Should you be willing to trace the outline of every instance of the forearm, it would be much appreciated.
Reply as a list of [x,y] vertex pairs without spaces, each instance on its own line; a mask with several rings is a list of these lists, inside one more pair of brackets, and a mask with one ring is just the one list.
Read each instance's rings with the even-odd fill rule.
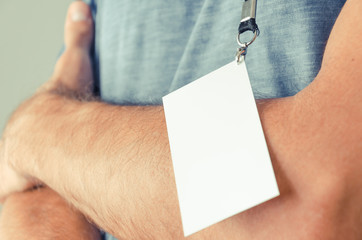
[[[175,226],[174,231],[181,231],[171,162],[169,155],[168,142],[162,107],[125,107],[113,106],[98,102],[80,102],[54,95],[45,95],[34,101],[53,103],[45,106],[38,104],[32,104],[33,108],[19,118],[26,118],[24,122],[27,129],[33,133],[20,136],[22,148],[34,162],[35,168],[23,170],[45,182],[106,230],[118,229],[135,237],[142,232],[130,232],[122,227],[132,224],[143,226],[143,232],[151,232],[149,228],[162,227],[165,221],[171,220],[172,224],[167,226],[167,232],[174,230],[168,226]],[[46,106],[59,106],[55,109],[46,109]],[[8,134],[9,143],[12,137]]]
[[27,239],[31,240],[48,239],[58,240],[68,239],[82,239],[97,240],[101,239],[99,231],[86,220],[83,215],[76,210],[71,208],[61,197],[49,188],[45,187],[34,190],[22,192],[13,194],[7,198],[3,206],[0,221],[0,238],[3,240],[20,240]]
[[[40,104],[32,104],[32,109],[18,119],[25,117],[22,127],[24,134],[20,137],[22,150],[28,152],[29,160],[34,159],[34,164],[28,164],[31,168],[22,170],[35,176],[53,188],[101,227],[117,236],[127,239],[147,238],[182,239],[181,225],[166,129],[162,107],[138,107],[114,106],[98,102],[80,102],[55,95],[44,95],[36,100]],[[309,112],[311,99],[300,99],[289,98],[270,101],[259,105],[260,114],[282,195],[295,190],[289,184],[297,182],[307,182],[308,177],[315,174],[305,169],[301,172],[297,167],[299,161],[306,161],[305,149],[313,149],[314,142],[309,142],[307,137],[302,144],[292,144],[291,140],[298,141],[300,134],[317,134],[311,129],[293,129],[293,122],[312,121],[316,115]],[[270,232],[274,225],[283,220],[275,217],[282,206],[281,203],[290,204],[282,198],[251,211],[263,211],[263,219],[256,214],[236,216],[193,236],[197,239],[207,239],[211,236],[221,236],[229,239],[254,236],[251,230],[258,225],[269,224],[268,228],[264,227],[264,232]],[[324,184],[313,190],[325,193]],[[297,216],[307,209],[301,209],[293,213]],[[315,169],[326,169],[323,162]],[[40,102],[52,102],[43,107]],[[323,157],[326,153],[321,151],[318,156]],[[258,224],[252,223],[259,217]],[[304,189],[311,188],[306,183]],[[320,127],[320,123],[316,123],[316,128]],[[318,174],[326,174],[326,170]],[[267,207],[271,205],[275,208]]]
[[[114,106],[99,102],[82,102],[51,94],[45,94],[33,99],[28,108],[24,106],[22,112],[11,125],[16,133],[17,144],[28,158],[33,163],[24,165],[28,169],[19,169],[44,181],[104,229],[126,239],[152,238],[173,239],[182,238],[179,212],[163,112],[162,107],[138,107]],[[348,205],[340,205],[340,196],[346,195],[339,184],[345,181],[344,175],[356,180],[356,174],[336,174],[336,171],[346,168],[339,162],[334,162],[334,153],[345,154],[342,158],[352,158],[348,154],[357,154],[352,150],[359,144],[357,135],[353,131],[360,131],[355,127],[357,118],[344,115],[339,111],[355,111],[330,104],[333,88],[324,88],[321,95],[317,90],[323,87],[316,85],[305,93],[293,98],[273,100],[259,105],[260,114],[282,196],[292,193],[299,197],[299,192],[309,192],[309,204],[303,205],[292,214],[297,218],[309,211],[316,208],[311,205],[322,206],[325,202],[315,203],[332,192],[338,196],[330,208],[338,207],[332,211],[358,204],[358,198]],[[291,201],[282,197],[253,210],[246,214],[238,215],[193,236],[196,240],[218,235],[230,239],[243,236],[247,238],[256,235],[250,229],[260,230],[258,226],[264,226],[262,233],[272,232],[272,228],[280,224],[286,224],[278,214],[278,210],[293,206]],[[341,140],[346,145],[341,149],[340,140],[327,147],[325,152],[314,146],[328,143],[323,138],[326,119],[329,125],[335,125],[326,136]],[[326,83],[332,79],[318,77],[315,82]],[[313,168],[305,168],[309,160],[313,164]],[[358,210],[352,218],[359,220]],[[310,185],[309,182],[320,182],[320,185]],[[16,125],[21,125],[21,132],[16,130]],[[11,144],[11,130],[7,136]],[[340,123],[346,120],[352,124]],[[349,182],[359,184],[358,180]],[[347,134],[341,136],[341,131]],[[292,225],[297,223],[287,222]]]
[[[22,122],[22,133],[17,133],[17,146],[23,146],[22,149],[33,163],[27,164],[30,168],[24,169],[24,165],[22,171],[37,177],[55,190],[101,227],[119,237],[127,239],[144,239],[146,235],[151,239],[182,239],[182,231],[175,184],[169,150],[166,126],[162,107],[137,107],[113,106],[98,102],[80,102],[55,95],[46,94],[34,100],[40,103],[32,103],[30,108],[15,121]],[[244,235],[249,237],[248,224],[242,227],[235,223],[241,220],[237,216],[192,236],[196,239],[208,239],[212,236],[230,239]],[[279,116],[283,116],[286,109],[279,107]],[[11,131],[7,138],[11,144]],[[42,102],[48,103],[42,107]]]

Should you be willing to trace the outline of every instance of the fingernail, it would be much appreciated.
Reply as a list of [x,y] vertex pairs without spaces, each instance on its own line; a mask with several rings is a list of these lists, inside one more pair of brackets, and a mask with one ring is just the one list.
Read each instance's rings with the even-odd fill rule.
[[73,10],[71,17],[72,17],[72,21],[76,22],[80,21],[84,21],[88,19],[87,13],[86,13],[84,8],[79,7],[75,7]]

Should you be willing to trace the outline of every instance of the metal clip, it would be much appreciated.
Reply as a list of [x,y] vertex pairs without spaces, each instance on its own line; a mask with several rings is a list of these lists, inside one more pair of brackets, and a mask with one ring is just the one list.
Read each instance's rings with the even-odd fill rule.
[[241,22],[244,22],[252,18],[255,19],[256,15],[256,4],[257,0],[245,0],[242,7]]
[[[236,55],[236,59],[239,64],[240,64],[245,57],[248,46],[253,43],[259,34],[259,30],[257,25],[256,22],[256,8],[257,0],[244,0],[244,2],[242,8],[241,20],[239,26],[237,38],[237,42],[240,47],[237,51]],[[242,42],[240,39],[241,34],[247,31],[252,31],[254,34],[253,38],[248,42]]]
[[235,58],[237,62],[237,64],[241,64],[245,59],[246,54],[247,50],[247,47],[245,46],[246,47],[242,47],[238,48],[236,53]]

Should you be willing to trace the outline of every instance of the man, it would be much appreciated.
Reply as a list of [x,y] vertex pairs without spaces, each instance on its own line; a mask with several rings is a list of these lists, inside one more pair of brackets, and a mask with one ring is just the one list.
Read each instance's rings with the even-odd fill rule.
[[[78,1],[72,5],[66,23],[66,51],[58,62],[53,76],[49,82],[15,112],[5,131],[1,148],[4,153],[1,160],[2,178],[2,196],[11,196],[6,199],[5,208],[26,194],[34,196],[38,191],[9,195],[14,192],[34,186],[34,182],[42,182],[56,192],[97,225],[120,239],[183,239],[163,111],[161,106],[118,106],[92,100],[90,96],[92,74],[89,53],[92,37],[92,23],[89,9]],[[360,177],[362,166],[362,111],[361,80],[362,48],[361,1],[349,0],[344,7],[330,36],[319,73],[311,84],[294,96],[258,102],[259,111],[281,194],[279,197],[228,219],[189,237],[189,239],[361,239],[362,210],[361,206],[362,198]],[[83,229],[92,230],[76,212],[69,212]],[[141,94],[130,87],[134,102],[143,102]],[[177,81],[172,83],[169,89],[177,88],[181,84]],[[24,225],[40,226],[26,219]],[[181,61],[192,56],[181,56],[180,64],[188,64]],[[55,194],[48,189],[44,190],[46,195]],[[108,62],[100,55],[100,63]],[[32,202],[32,207],[43,208]],[[12,216],[3,216],[3,222]],[[18,205],[14,210],[27,206]],[[95,231],[92,237],[99,237]],[[103,75],[102,81],[108,81]]]

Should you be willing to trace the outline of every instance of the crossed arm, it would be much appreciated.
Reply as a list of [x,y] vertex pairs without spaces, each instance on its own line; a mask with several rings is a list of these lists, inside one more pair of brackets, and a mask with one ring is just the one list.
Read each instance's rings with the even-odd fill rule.
[[[4,134],[6,157],[13,169],[22,175],[34,177],[53,189],[98,225],[121,239],[183,239],[181,224],[163,111],[162,107],[145,107],[115,106],[95,101],[80,101],[55,91],[53,86],[66,85],[72,91],[77,90],[64,75],[63,69],[53,76],[51,91],[43,90],[21,106],[13,116]],[[194,235],[188,239],[263,239],[267,238],[282,239],[342,239],[361,239],[362,211],[362,181],[360,177],[362,170],[362,65],[362,19],[360,15],[362,4],[359,0],[349,0],[337,20],[326,49],[321,71],[312,84],[294,97],[263,101],[257,104],[281,193],[280,197],[228,219]]]

